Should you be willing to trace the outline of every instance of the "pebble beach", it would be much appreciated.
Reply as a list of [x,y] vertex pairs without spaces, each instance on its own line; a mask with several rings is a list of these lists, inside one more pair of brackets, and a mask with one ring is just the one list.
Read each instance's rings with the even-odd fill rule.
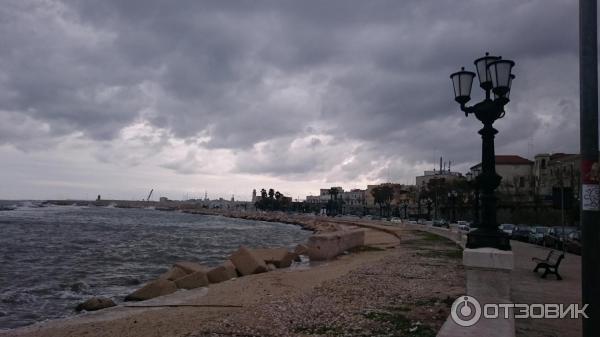
[[[271,271],[267,273],[245,276],[193,290],[183,291],[130,305],[124,304],[66,319],[49,321],[22,328],[0,332],[0,336],[408,336],[434,336],[448,316],[450,306],[454,299],[465,292],[464,277],[461,261],[461,248],[451,241],[434,235],[405,229],[402,225],[384,226],[375,221],[357,222],[316,220],[312,217],[282,220],[281,215],[273,215],[280,222],[301,223],[317,232],[326,232],[346,226],[360,226],[366,229],[365,245],[332,260]],[[230,214],[223,215],[241,217]]]

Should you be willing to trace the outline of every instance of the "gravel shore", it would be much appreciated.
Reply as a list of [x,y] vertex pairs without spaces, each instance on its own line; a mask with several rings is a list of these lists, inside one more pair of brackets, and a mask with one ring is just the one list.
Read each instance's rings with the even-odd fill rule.
[[189,334],[196,337],[205,336],[435,336],[437,332],[449,314],[449,307],[456,297],[464,293],[464,279],[460,256],[460,250],[454,243],[425,233],[413,232],[404,232],[402,245],[381,259],[360,267],[347,274],[324,283],[305,293],[287,295],[265,303],[260,303],[234,315],[207,325],[200,332]]
[[[297,269],[282,269],[267,273],[247,276],[189,292],[177,293],[179,298],[185,298],[176,305],[160,305],[154,308],[116,307],[84,315],[75,319],[48,322],[16,330],[0,332],[1,336],[116,336],[326,336],[433,336],[448,316],[450,306],[454,299],[465,292],[460,248],[452,242],[431,234],[395,228],[395,235],[371,229],[367,247],[328,262]],[[162,303],[169,303],[169,294]]]

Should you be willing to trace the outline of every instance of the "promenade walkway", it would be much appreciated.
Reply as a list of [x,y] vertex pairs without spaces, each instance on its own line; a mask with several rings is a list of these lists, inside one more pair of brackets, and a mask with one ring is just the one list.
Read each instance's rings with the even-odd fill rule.
[[[511,244],[514,255],[514,269],[511,275],[511,296],[513,303],[568,304],[578,303],[582,306],[581,297],[581,257],[567,252],[558,269],[564,280],[559,281],[551,274],[545,279],[540,278],[541,272],[537,274],[532,271],[535,266],[532,257],[544,258],[548,255],[549,248],[512,240]],[[516,337],[580,337],[582,333],[582,319],[515,319]],[[420,225],[402,224],[404,228],[431,232],[451,239],[455,241],[459,238],[456,228],[449,230]],[[466,239],[464,235],[458,243],[463,243]]]
[[[580,256],[567,253],[560,266],[559,271],[564,280],[558,282],[552,274],[544,279],[532,272],[535,265],[531,258],[547,256],[548,249],[543,247],[511,240],[514,255],[515,268],[511,276],[512,301],[516,303],[561,303],[566,304],[577,303],[581,304],[581,260]],[[582,336],[582,319],[515,319],[517,337],[559,337]]]

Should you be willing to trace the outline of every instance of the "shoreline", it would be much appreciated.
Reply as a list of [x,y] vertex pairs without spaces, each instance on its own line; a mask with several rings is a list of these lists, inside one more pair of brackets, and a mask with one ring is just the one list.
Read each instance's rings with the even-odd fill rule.
[[[297,225],[314,233],[324,233],[339,230],[343,228],[362,227],[367,234],[365,246],[373,248],[340,256],[330,261],[311,263],[308,267],[279,269],[265,273],[246,276],[200,288],[175,293],[140,302],[123,302],[115,307],[54,320],[49,320],[9,330],[0,330],[0,336],[78,336],[82,335],[99,336],[176,336],[201,331],[205,325],[215,321],[221,322],[228,317],[243,315],[247,308],[259,306],[266,300],[272,300],[290,295],[301,296],[329,282],[336,282],[350,275],[355,271],[379,263],[403,250],[400,243],[415,236],[401,226],[384,226],[383,222],[370,220],[334,218],[278,212],[234,211],[229,210],[184,208],[177,210],[186,213],[234,218],[257,221],[276,222]],[[189,315],[193,322],[182,323],[177,317]],[[443,322],[444,317],[435,322],[438,329]],[[138,321],[150,325],[146,328],[137,325]],[[335,293],[341,289],[334,287],[330,290]],[[195,321],[200,316],[203,325]],[[166,330],[159,327],[155,321],[159,322]],[[246,324],[249,319],[240,318]],[[233,336],[236,334],[226,334],[222,336]]]
[[[91,207],[93,214],[107,215],[112,214],[111,219],[130,218],[130,214],[144,214],[141,218],[154,219],[161,223],[169,223],[170,219],[186,219],[194,224],[214,223],[217,232],[221,232],[230,225],[235,228],[238,222],[255,234],[238,234],[235,229],[231,234],[228,230],[221,237],[222,242],[232,241],[233,243],[220,245],[217,240],[216,250],[204,249],[207,240],[196,239],[188,240],[193,246],[192,253],[187,255],[174,253],[174,258],[160,258],[166,254],[156,255],[163,251],[167,253],[187,248],[165,245],[159,248],[151,248],[150,253],[136,270],[126,266],[134,257],[118,251],[110,256],[117,254],[123,258],[108,261],[118,261],[104,264],[103,251],[112,251],[102,245],[95,245],[97,254],[86,254],[85,256],[96,256],[91,265],[86,263],[72,264],[61,271],[59,275],[47,277],[40,274],[44,286],[49,284],[47,293],[41,295],[28,293],[36,285],[37,279],[32,282],[9,283],[3,291],[2,316],[3,321],[2,331],[7,331],[49,320],[77,317],[75,306],[93,298],[107,298],[119,304],[124,302],[125,297],[172,268],[173,264],[180,261],[195,261],[210,270],[225,261],[245,241],[256,247],[282,247],[293,250],[296,245],[304,243],[310,234],[295,225],[269,224],[241,220],[237,221],[222,217],[218,218],[185,216],[180,214],[158,213],[141,210],[121,211]],[[88,213],[78,210],[89,207],[61,207],[38,208],[37,204],[21,203],[25,213],[34,212],[38,214],[73,212],[84,215]],[[26,295],[32,298],[30,302],[7,302],[13,298],[25,298]],[[100,273],[103,278],[96,278],[91,281],[82,278],[95,273]],[[285,238],[271,235],[271,230],[275,233],[290,233]],[[85,252],[89,249],[83,244],[74,249]],[[81,285],[83,291],[73,290],[73,285]],[[104,268],[99,271],[92,267],[98,264]],[[21,219],[20,213],[13,212],[16,219]],[[73,240],[80,240],[79,234],[74,234]],[[125,251],[136,253],[136,247]],[[26,276],[37,275],[30,270]],[[56,241],[57,244],[63,246],[65,241]],[[152,227],[144,227],[149,231],[153,231]],[[142,245],[142,249],[153,245]],[[140,223],[153,223],[142,220]],[[11,281],[18,279],[10,276]],[[4,303],[6,293],[8,300]],[[255,226],[262,229],[252,229]],[[55,256],[51,253],[45,256]]]
[[[414,258],[414,253],[422,250],[414,244],[415,236],[410,230],[398,229],[406,245],[398,245],[402,241],[391,235],[373,230],[369,231],[369,244],[380,247],[388,247],[381,250],[363,251],[341,256],[333,260],[315,264],[307,268],[289,269],[280,269],[266,273],[251,275],[188,291],[181,291],[147,301],[122,304],[118,306],[65,319],[49,321],[11,330],[0,331],[0,336],[170,336],[234,336],[238,335],[255,336],[271,336],[260,326],[255,326],[254,313],[270,316],[286,314],[279,312],[272,312],[274,307],[291,305],[306,296],[317,296],[313,293],[326,286],[328,295],[346,297],[347,287],[354,287],[353,283],[368,282],[371,277],[383,277],[385,281],[399,282],[401,288],[411,283],[409,301],[423,297],[422,303],[413,305],[418,310],[431,307],[444,311],[446,306],[443,302],[446,294],[461,293],[464,281],[459,267],[432,270],[427,261],[405,261]],[[438,273],[448,280],[448,273],[454,275],[450,290],[446,292],[434,302],[428,303],[430,296],[437,292],[423,289],[418,279],[388,278],[386,268],[409,268],[418,267],[421,273]],[[445,312],[431,323],[434,328],[439,328],[446,317]],[[299,320],[311,316],[308,311],[293,314]],[[348,304],[352,305],[371,300],[362,298]],[[322,309],[333,310],[335,304],[328,304]],[[285,329],[276,322],[266,323],[262,324],[272,324],[279,329]],[[430,282],[429,287],[439,287],[438,282]],[[140,305],[159,305],[154,307],[141,308]],[[398,291],[394,287],[389,289],[384,287],[386,291]],[[292,337],[304,335],[299,333],[291,333]],[[214,333],[228,331],[229,334]],[[365,279],[362,275],[372,275]],[[310,306],[307,310],[317,309]],[[357,276],[360,282],[353,280]],[[288,334],[270,334],[275,336]],[[396,263],[399,258],[403,263]]]

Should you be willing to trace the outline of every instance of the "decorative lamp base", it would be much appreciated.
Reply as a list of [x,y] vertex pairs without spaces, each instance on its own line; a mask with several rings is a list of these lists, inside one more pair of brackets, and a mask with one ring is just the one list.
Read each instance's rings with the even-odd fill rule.
[[466,248],[474,249],[479,248],[495,248],[501,250],[510,251],[511,249],[509,236],[504,232],[498,229],[477,228],[477,229],[473,231],[468,233],[467,238]]

